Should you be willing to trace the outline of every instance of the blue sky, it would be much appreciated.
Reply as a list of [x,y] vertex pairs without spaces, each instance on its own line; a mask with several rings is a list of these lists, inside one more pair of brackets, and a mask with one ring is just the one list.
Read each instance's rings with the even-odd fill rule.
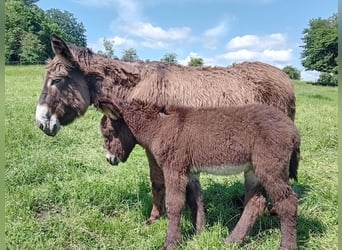
[[303,30],[308,27],[310,19],[321,17],[326,18],[337,12],[337,0],[157,0],[61,0],[57,1],[41,0],[36,4],[43,9],[56,8],[69,11],[85,26],[88,46],[96,52],[103,49],[102,42],[104,38],[114,40],[115,55],[121,58],[123,50],[130,48],[135,48],[140,59],[160,60],[167,53],[176,53],[178,62],[186,65],[191,56],[198,56],[204,59],[205,65],[213,65],[226,66],[236,62],[257,60],[266,62],[281,68],[287,65],[291,65],[302,71],[302,78],[313,81],[318,75],[313,72],[305,72],[301,64],[300,56]]

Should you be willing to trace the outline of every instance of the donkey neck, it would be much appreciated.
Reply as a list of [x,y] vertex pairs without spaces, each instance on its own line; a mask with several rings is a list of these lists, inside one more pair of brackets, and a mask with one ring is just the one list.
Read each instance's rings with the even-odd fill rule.
[[137,108],[136,108],[123,111],[122,114],[124,120],[133,135],[138,143],[139,144],[144,147],[149,147],[151,143],[154,139],[158,132],[158,128],[164,123],[167,118],[162,115],[158,113],[151,113],[143,111],[137,111]]
[[114,96],[118,97],[122,99],[126,99],[129,95],[133,88],[137,83],[140,79],[139,68],[139,63],[130,63],[112,59],[105,58],[101,56],[97,55],[93,55],[90,60],[88,64],[81,63],[80,66],[86,77],[89,90],[91,98],[91,104],[95,103],[97,99],[105,97],[108,98]]

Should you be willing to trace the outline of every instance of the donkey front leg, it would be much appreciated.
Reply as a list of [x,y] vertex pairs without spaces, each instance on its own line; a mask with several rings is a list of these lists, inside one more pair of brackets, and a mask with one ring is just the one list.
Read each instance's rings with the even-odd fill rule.
[[149,219],[145,221],[145,224],[149,225],[154,221],[160,218],[165,212],[165,193],[164,176],[162,170],[158,165],[152,154],[147,150],[145,150],[148,159],[149,165],[150,175],[150,179],[152,186],[152,208]]
[[181,172],[176,170],[172,170],[172,166],[167,166],[170,168],[164,170],[165,183],[166,193],[166,208],[168,220],[168,225],[166,237],[163,249],[167,250],[172,248],[181,241],[181,232],[180,228],[181,214],[185,203],[186,191],[186,187],[188,182],[188,178],[185,174]]

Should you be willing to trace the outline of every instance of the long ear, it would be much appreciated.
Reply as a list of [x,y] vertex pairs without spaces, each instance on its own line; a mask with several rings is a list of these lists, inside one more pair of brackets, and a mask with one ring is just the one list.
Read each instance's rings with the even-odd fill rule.
[[74,65],[75,61],[75,60],[68,46],[61,38],[56,35],[53,34],[51,37],[51,43],[52,49],[56,56],[58,56],[62,61],[68,65]]
[[100,99],[96,104],[95,106],[103,113],[112,119],[115,120],[119,119],[121,117],[119,109],[115,103],[111,100],[103,99],[105,100]]

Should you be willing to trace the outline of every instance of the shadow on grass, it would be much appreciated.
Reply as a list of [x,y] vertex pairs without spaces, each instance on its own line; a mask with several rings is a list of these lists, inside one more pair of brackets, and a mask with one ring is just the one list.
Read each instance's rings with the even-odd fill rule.
[[[229,186],[218,183],[210,183],[207,188],[203,190],[204,201],[206,214],[207,227],[212,227],[218,223],[228,228],[230,233],[232,231],[240,218],[243,211],[243,205],[244,185],[240,182],[236,182]],[[298,247],[305,247],[307,241],[308,242],[310,237],[323,234],[326,230],[325,226],[320,221],[302,216],[298,216],[297,221],[297,237]],[[263,216],[259,218],[248,235],[249,239],[245,240],[243,244],[247,244],[256,239],[261,232],[266,232],[273,229],[280,230],[279,216],[272,216],[267,212],[272,206],[270,200],[267,205],[267,209]],[[306,193],[312,188],[308,185],[297,183],[293,183],[292,186],[299,199],[306,196]],[[189,234],[191,239],[191,237],[195,232],[188,229],[183,233]],[[190,213],[186,213],[186,219],[191,220]]]
[[[244,185],[240,182],[236,182],[229,186],[213,182],[208,185],[203,191],[204,200],[206,215],[206,228],[219,224],[227,228],[230,233],[233,230],[241,215],[243,210],[243,205]],[[124,204],[130,208],[140,210],[141,216],[144,220],[149,218],[152,205],[151,191],[150,182],[138,182],[137,192],[129,192],[125,190],[121,190],[119,202]],[[320,221],[304,217],[299,215],[297,223],[297,235],[298,247],[305,247],[306,244],[313,235],[318,235],[323,234],[326,230],[324,226]],[[276,216],[270,216],[266,210],[264,215],[258,220],[246,239],[243,244],[247,244],[264,234],[273,229],[280,230],[279,218]],[[186,224],[182,226],[182,234],[187,236],[188,239],[192,238],[195,232],[191,225],[191,215],[187,206],[183,214]],[[304,197],[309,190],[311,189],[309,185],[294,183],[292,185],[299,198]],[[114,216],[117,211],[117,204],[108,204],[101,207],[101,212],[107,216]],[[268,207],[269,209],[273,206],[269,201]]]

